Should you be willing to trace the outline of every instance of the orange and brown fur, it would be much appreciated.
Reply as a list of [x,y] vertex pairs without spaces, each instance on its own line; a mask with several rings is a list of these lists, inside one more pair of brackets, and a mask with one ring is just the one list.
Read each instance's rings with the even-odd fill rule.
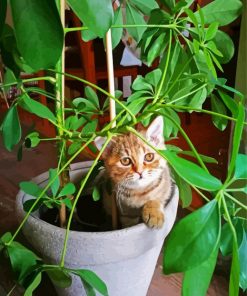
[[[171,194],[171,179],[169,169],[165,160],[151,148],[134,134],[129,133],[114,137],[109,144],[103,154],[103,158],[105,165],[105,169],[102,174],[106,179],[110,179],[112,186],[112,192],[115,196],[121,221],[122,227],[126,227],[134,225],[140,222],[140,217],[150,227],[161,228],[164,222],[164,208],[169,201]],[[163,128],[163,122],[162,117],[157,117],[146,130],[142,128],[139,132],[153,145],[160,149],[164,149]],[[103,200],[107,214],[111,214],[111,196],[104,189]]]

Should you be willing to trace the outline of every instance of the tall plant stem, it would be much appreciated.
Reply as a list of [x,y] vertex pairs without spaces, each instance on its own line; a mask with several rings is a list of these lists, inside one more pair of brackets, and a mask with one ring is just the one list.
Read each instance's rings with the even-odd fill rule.
[[94,161],[88,172],[86,176],[83,180],[80,187],[79,191],[78,191],[73,204],[68,220],[66,232],[65,236],[63,249],[60,264],[60,266],[63,267],[65,262],[65,258],[66,254],[67,246],[69,235],[70,228],[74,212],[78,201],[83,189],[85,186],[93,170],[102,154],[106,147],[110,141],[112,137],[111,133],[110,135],[109,133],[106,141],[103,146],[98,155]]
[[164,84],[167,72],[170,59],[171,48],[172,38],[172,30],[170,30],[169,33],[169,43],[167,57],[165,67],[162,75],[161,82],[160,81],[159,87],[154,99],[153,104],[155,104],[159,98],[160,94],[162,90],[163,84]]
[[[64,98],[65,82],[64,75],[56,73],[55,94],[56,92],[56,115],[57,121],[59,126],[63,126],[65,118],[64,103]],[[58,143],[58,155],[60,155],[61,163],[61,167],[65,164],[67,159],[66,156],[66,149],[62,149],[66,144],[64,139]],[[65,26],[65,0],[56,0],[59,8],[61,20],[63,27]],[[62,203],[59,213],[60,221],[60,227],[64,227],[66,223],[66,207],[64,203]],[[56,71],[59,72],[64,72],[65,56],[65,51],[63,46],[62,54],[56,66]],[[69,176],[67,168],[65,171],[63,171],[60,177],[61,185],[62,186],[69,182]],[[58,126],[57,131],[59,137],[63,138],[65,132]]]
[[[108,84],[109,92],[111,96],[115,96],[114,75],[113,55],[112,54],[112,41],[111,30],[110,28],[106,34],[106,52],[107,66]],[[112,226],[113,230],[118,228],[117,205],[116,201],[115,196],[113,193],[111,197],[112,199]],[[116,116],[116,103],[111,97],[110,99],[109,105],[110,111],[110,122],[113,122],[112,123],[111,127],[115,127],[117,122],[113,120]]]

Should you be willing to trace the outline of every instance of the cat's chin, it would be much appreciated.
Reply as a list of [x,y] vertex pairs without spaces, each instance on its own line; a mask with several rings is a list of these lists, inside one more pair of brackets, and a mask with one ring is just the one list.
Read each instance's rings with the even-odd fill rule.
[[149,178],[140,178],[138,179],[129,181],[125,186],[127,189],[133,189],[144,188],[150,185],[153,181],[153,179]]

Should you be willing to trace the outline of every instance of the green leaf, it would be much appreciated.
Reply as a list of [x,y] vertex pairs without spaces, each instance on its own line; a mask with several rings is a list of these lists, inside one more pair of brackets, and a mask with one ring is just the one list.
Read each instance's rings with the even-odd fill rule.
[[20,141],[21,137],[21,128],[19,120],[19,118],[16,105],[15,105],[9,109],[8,110],[3,121],[2,126],[3,142],[5,147],[8,151],[12,151],[15,145]]
[[145,15],[149,16],[152,10],[158,8],[159,8],[159,7],[155,0],[144,0],[146,1],[140,0],[131,0],[132,3]]
[[217,259],[218,252],[218,248],[215,248],[215,249],[208,259],[206,260],[200,265],[190,270],[186,271],[183,279],[182,290],[182,295],[185,296],[205,296],[207,293],[208,288],[214,271]]
[[208,42],[205,46],[209,49],[216,55],[220,57],[224,56],[222,54],[217,48],[214,42],[212,40]]
[[234,54],[234,48],[235,50],[234,44],[231,38],[225,32],[221,31],[217,31],[217,32],[213,40],[216,45],[217,49],[221,52],[223,56],[218,58],[220,63],[223,64],[225,64],[229,62],[232,58]]
[[86,292],[86,295],[89,296],[96,296],[96,292],[94,290],[87,282],[83,281],[83,285]]
[[85,89],[85,94],[88,99],[90,99],[90,100],[97,109],[100,109],[98,96],[97,95],[95,91],[89,86],[86,86]]
[[68,0],[67,2],[74,12],[78,16],[85,26],[89,27],[89,29],[102,39],[112,24],[113,18],[113,10],[111,1],[107,0],[100,0],[102,1],[94,0],[83,0],[79,1],[75,0]]
[[51,279],[53,283],[57,286],[62,288],[66,288],[70,286],[71,286],[72,280],[72,279],[68,271],[59,267],[50,270],[46,270],[47,273]]
[[239,289],[240,271],[240,267],[238,251],[238,245],[236,241],[235,242],[234,240],[233,245],[232,262],[230,276],[229,292],[229,296],[239,296]]
[[22,98],[21,102],[19,103],[21,107],[29,112],[34,114],[41,118],[47,119],[53,122],[56,122],[56,118],[52,111],[47,107],[41,103],[32,99],[27,95],[23,95]]
[[[123,28],[112,28],[111,32],[112,36],[112,47],[113,49],[118,45],[121,40],[123,33]],[[119,26],[123,25],[123,19],[121,6],[115,11],[114,16],[113,25]]]
[[9,242],[12,238],[12,234],[9,232],[7,232],[1,236],[0,241],[2,243],[9,243]]
[[49,169],[49,181],[53,180],[53,178],[55,178],[52,184],[51,183],[51,188],[53,196],[54,197],[56,196],[60,186],[60,182],[59,177],[57,173],[57,169]]
[[27,288],[24,293],[24,296],[32,296],[34,291],[39,285],[41,282],[42,276],[43,275],[39,272],[34,278]]
[[25,193],[35,197],[37,197],[41,194],[42,190],[42,188],[41,188],[35,183],[31,181],[26,181],[28,182],[21,182],[19,185],[22,191],[26,192]]
[[236,163],[238,153],[241,140],[242,133],[244,125],[245,111],[243,104],[240,101],[239,103],[239,109],[238,107],[239,112],[235,126],[233,134],[232,150],[231,154],[230,163],[228,169],[228,176],[232,176]]
[[188,183],[183,180],[177,173],[174,173],[176,184],[178,186],[179,192],[179,198],[181,199],[182,203],[182,207],[185,208],[189,207],[192,201],[192,192],[190,187]]
[[162,71],[158,68],[152,71],[147,74],[146,73],[145,79],[146,81],[156,88],[157,88],[162,75]]
[[243,239],[239,248],[238,252],[239,252],[240,270],[240,287],[245,291],[247,288],[247,251],[246,253],[247,247],[247,234],[244,230]]
[[[225,106],[222,102],[222,101],[218,99],[218,97],[213,94],[211,94],[211,105],[212,111],[223,115],[226,115],[227,113]],[[227,127],[228,121],[227,119],[219,116],[213,115],[212,114],[212,119],[214,124],[219,130],[223,131]]]
[[39,137],[39,133],[37,132],[33,132],[29,134],[25,137],[25,147],[30,148],[30,147],[34,148],[35,147],[40,143],[41,139]]
[[7,246],[7,250],[10,260],[12,268],[17,278],[19,283],[23,283],[22,282],[29,272],[31,268],[33,268],[36,264],[37,260],[39,259],[33,252],[17,242],[12,242],[11,245]]
[[[214,158],[201,154],[199,154],[201,158],[204,161],[202,162],[211,163],[218,164],[218,161]],[[196,157],[193,151],[178,151],[179,154],[186,155],[196,158]]]
[[1,37],[4,27],[5,21],[7,9],[7,0],[3,0],[1,1],[0,2],[0,39],[1,41]]
[[79,97],[73,100],[73,104],[80,112],[91,113],[95,114],[98,110],[94,103],[88,99],[84,98],[81,98]]
[[234,118],[237,118],[238,114],[238,106],[234,99],[225,93],[220,90],[218,90],[218,92],[221,98],[226,106],[231,112]]
[[197,29],[198,32],[198,21],[196,17],[195,18],[195,13],[193,13],[193,11],[188,8],[185,8],[184,10],[190,19],[191,21]]
[[27,64],[35,70],[43,69],[47,69],[55,66],[62,52],[64,35],[62,26],[56,4],[54,0],[42,0],[42,2],[34,0],[11,0],[10,2],[15,31],[15,35],[17,40],[17,45],[20,52]]
[[98,124],[98,120],[96,119],[95,119],[91,121],[86,124],[83,128],[81,133],[84,134],[91,133],[95,132]]
[[[201,10],[204,15],[205,19],[205,24],[210,24],[214,22],[218,22],[220,26],[223,26],[228,24],[235,20],[240,14],[241,12],[242,6],[242,2],[238,0],[228,0],[227,3],[223,0],[215,0],[210,3],[202,8],[201,9]],[[195,15],[198,21],[200,22],[200,18],[198,10],[194,15]]]
[[72,200],[68,197],[66,198],[61,200],[61,203],[65,204],[68,209],[72,210],[72,206],[73,206],[72,204]]
[[72,183],[67,183],[62,189],[58,196],[59,197],[70,195],[72,195],[76,190],[76,188],[74,184]]
[[94,186],[92,196],[94,201],[96,201],[100,200],[100,191],[98,187],[96,186]]
[[220,227],[220,216],[218,204],[216,200],[212,200],[204,206],[185,217],[177,223],[171,232],[165,245],[163,267],[166,274],[177,272],[183,272],[196,267],[200,265],[209,258],[215,250],[218,243],[221,228]]
[[95,289],[100,293],[105,296],[108,296],[108,293],[107,288],[105,284],[93,271],[83,269],[79,269],[77,270],[73,270],[72,272],[81,278],[82,282],[86,282],[89,285]]
[[68,154],[71,155],[72,155],[81,148],[82,144],[82,142],[74,142],[69,146],[68,150]]
[[148,51],[147,56],[147,62],[148,66],[152,66],[151,65],[156,57],[160,56],[166,46],[166,41],[165,43],[167,33],[165,32],[163,33],[162,33],[156,38]]
[[[138,12],[128,1],[126,4],[126,14],[127,24],[130,25],[143,25],[147,23],[144,20],[143,15]],[[131,28],[127,28],[128,31],[131,36],[138,42],[139,42],[142,36],[142,35],[146,28],[144,27],[135,27]]]
[[205,40],[208,40],[206,41],[213,39],[215,36],[218,30],[218,24],[219,26],[218,22],[215,22],[211,23],[206,31]]
[[144,90],[152,93],[153,91],[153,90],[152,86],[148,83],[146,79],[139,75],[138,75],[136,79],[134,81],[132,85],[132,89],[136,91],[144,91]]
[[[6,84],[16,83],[17,81],[17,80],[13,71],[12,70],[7,68],[6,72],[4,74],[4,79],[3,83]],[[8,90],[12,87],[10,86],[4,86],[4,91],[7,92],[8,92]]]
[[81,36],[82,40],[86,42],[96,39],[98,37],[93,31],[87,30],[82,30],[81,32]]
[[236,164],[234,178],[237,179],[247,179],[247,155],[243,154],[237,154],[236,160]]
[[[36,203],[37,200],[35,199],[30,199],[26,201],[23,204],[23,208],[26,213],[30,211],[31,207],[33,207],[34,203]],[[32,210],[32,212],[34,212],[38,210],[43,204],[43,203],[47,202],[47,200],[43,198],[41,198],[37,203]]]
[[164,4],[171,10],[175,7],[175,0],[162,0],[160,1]]
[[216,178],[208,173],[203,169],[197,165],[189,161],[179,157],[173,152],[171,152],[166,150],[161,152],[179,176],[189,183],[197,187],[210,191],[215,191],[219,189],[222,185],[220,181]]

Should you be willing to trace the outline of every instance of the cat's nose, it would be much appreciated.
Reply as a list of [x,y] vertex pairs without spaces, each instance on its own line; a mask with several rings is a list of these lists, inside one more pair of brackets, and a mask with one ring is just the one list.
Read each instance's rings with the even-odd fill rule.
[[143,172],[136,171],[136,172],[139,176],[140,180],[141,179],[143,178],[142,173]]

